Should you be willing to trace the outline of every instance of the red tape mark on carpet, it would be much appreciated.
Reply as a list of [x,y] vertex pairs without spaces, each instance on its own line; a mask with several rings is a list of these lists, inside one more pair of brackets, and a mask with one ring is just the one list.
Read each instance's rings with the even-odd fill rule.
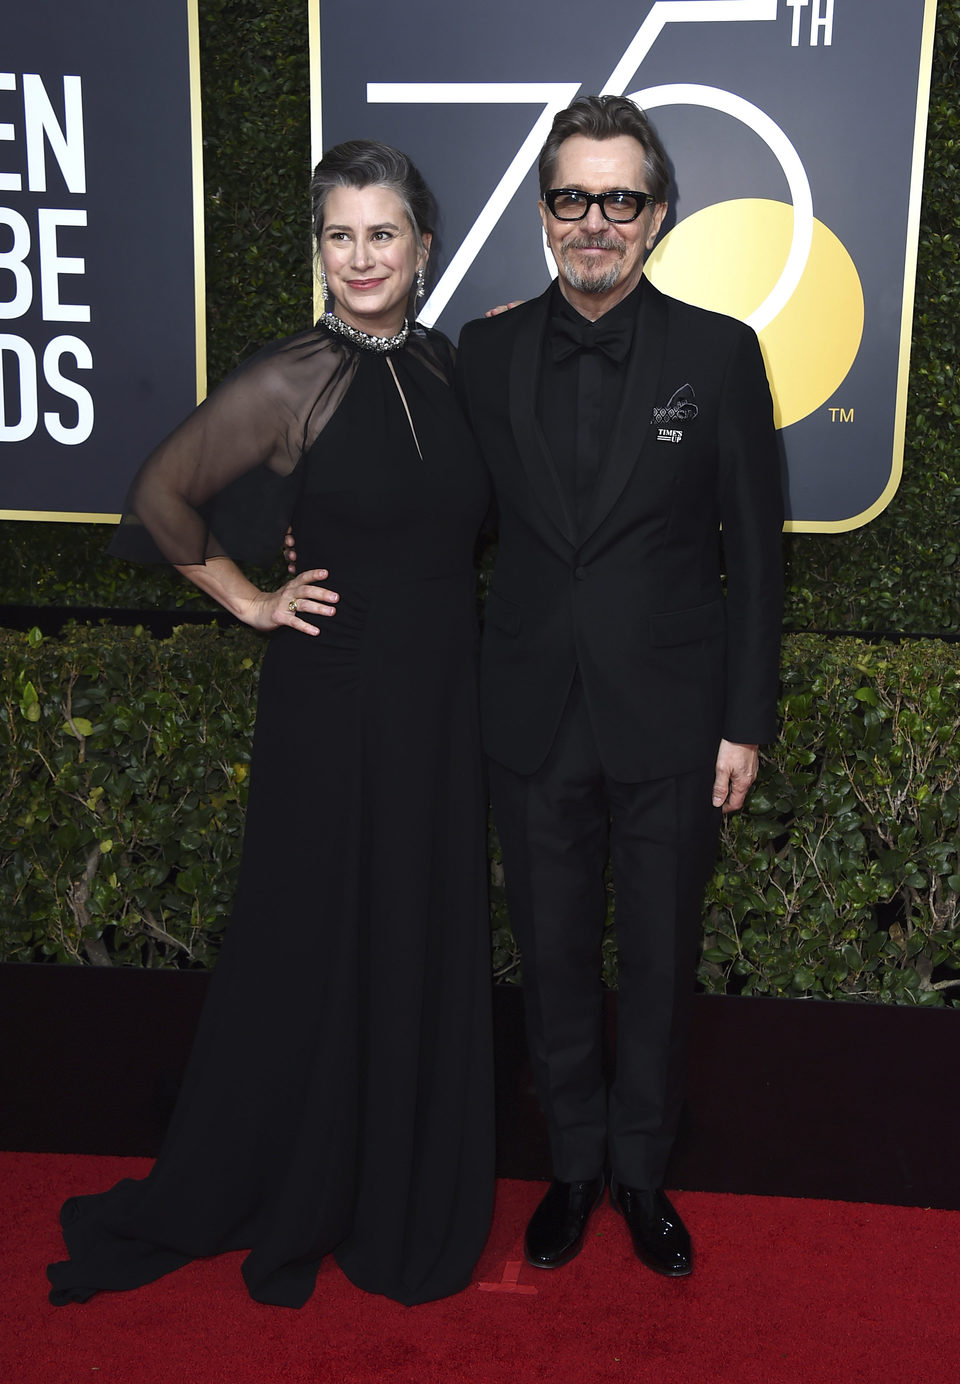
[[480,1282],[476,1285],[481,1291],[513,1293],[537,1295],[539,1290],[533,1286],[520,1284],[518,1280],[524,1261],[508,1261],[505,1266],[501,1280],[497,1282]]

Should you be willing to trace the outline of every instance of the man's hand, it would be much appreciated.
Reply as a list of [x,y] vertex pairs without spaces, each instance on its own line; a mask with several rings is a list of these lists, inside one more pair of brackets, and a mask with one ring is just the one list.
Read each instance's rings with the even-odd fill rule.
[[724,814],[740,809],[744,802],[748,791],[757,776],[759,761],[758,744],[742,744],[721,740],[716,763],[716,770],[712,796],[713,807],[722,807]]
[[513,300],[506,304],[502,304],[485,311],[484,316],[488,318],[493,316],[500,315],[522,304],[526,300]]

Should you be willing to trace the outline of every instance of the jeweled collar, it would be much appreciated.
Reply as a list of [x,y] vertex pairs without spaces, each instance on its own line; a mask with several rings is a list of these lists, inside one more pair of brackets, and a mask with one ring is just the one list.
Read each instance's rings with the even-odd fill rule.
[[343,337],[359,349],[379,353],[386,353],[399,349],[404,346],[408,338],[410,330],[409,322],[405,319],[401,329],[396,335],[389,337],[378,336],[367,333],[346,323],[331,311],[320,317],[320,324],[332,332]]

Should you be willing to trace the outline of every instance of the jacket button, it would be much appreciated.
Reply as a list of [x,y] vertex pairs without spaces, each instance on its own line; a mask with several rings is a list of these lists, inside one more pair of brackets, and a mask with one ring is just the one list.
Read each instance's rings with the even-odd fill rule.
[[574,571],[574,575],[577,580],[581,580],[585,579],[588,573],[588,569],[583,566],[577,566]]

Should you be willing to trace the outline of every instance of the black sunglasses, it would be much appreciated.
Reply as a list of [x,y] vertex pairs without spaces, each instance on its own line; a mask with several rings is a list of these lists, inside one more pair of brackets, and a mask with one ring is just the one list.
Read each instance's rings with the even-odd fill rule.
[[579,189],[556,188],[543,192],[543,199],[552,215],[560,221],[578,221],[585,218],[592,204],[597,204],[604,218],[609,222],[618,223],[632,222],[638,218],[648,205],[655,205],[656,198],[645,192],[633,190],[617,190],[596,194],[589,193]]

